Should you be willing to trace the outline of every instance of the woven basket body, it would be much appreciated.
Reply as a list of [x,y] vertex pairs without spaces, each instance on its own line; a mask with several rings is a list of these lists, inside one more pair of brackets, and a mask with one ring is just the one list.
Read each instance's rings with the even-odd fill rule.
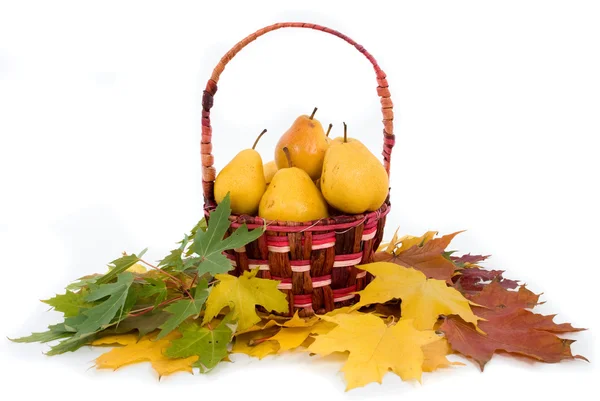
[[[243,215],[230,217],[231,222],[230,233],[244,223],[251,229],[267,225],[267,231],[257,240],[240,249],[229,251],[226,255],[235,267],[231,274],[240,275],[244,270],[259,269],[258,277],[280,281],[279,289],[287,294],[290,307],[287,315],[293,315],[296,310],[300,316],[309,316],[315,313],[323,313],[355,303],[357,297],[354,292],[363,289],[370,279],[366,272],[358,269],[357,265],[372,262],[374,253],[382,239],[386,216],[390,209],[389,197],[378,211],[357,215],[339,215],[315,221],[301,223],[282,221],[266,221],[260,217]],[[216,205],[214,197],[214,182],[216,174],[212,152],[212,129],[210,121],[210,113],[220,76],[228,62],[245,46],[266,33],[282,28],[306,28],[318,30],[339,37],[352,45],[370,61],[375,71],[378,85],[377,93],[381,101],[383,120],[383,164],[389,175],[391,150],[394,144],[392,103],[385,73],[381,70],[374,58],[363,47],[339,32],[314,24],[289,22],[271,25],[252,34],[234,46],[219,62],[207,83],[203,96],[201,152],[203,171],[204,210],[207,218]]]

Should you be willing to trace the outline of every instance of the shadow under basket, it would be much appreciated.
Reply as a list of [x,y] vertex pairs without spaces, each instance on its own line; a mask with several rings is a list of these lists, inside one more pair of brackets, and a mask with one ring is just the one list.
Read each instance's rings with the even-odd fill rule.
[[[356,303],[358,296],[352,293],[362,290],[371,279],[370,275],[355,266],[372,262],[376,250],[382,240],[386,218],[390,210],[389,196],[377,211],[356,215],[337,215],[315,221],[301,223],[285,221],[272,221],[253,216],[230,216],[231,224],[228,235],[244,223],[251,229],[267,226],[266,231],[261,237],[244,247],[225,253],[235,268],[231,273],[239,277],[245,270],[258,269],[257,277],[279,281],[279,289],[286,293],[290,307],[285,315],[292,316],[296,311],[303,317],[324,313]],[[271,25],[251,34],[232,48],[220,61],[209,79],[203,94],[202,129],[201,149],[205,216],[209,218],[209,213],[217,206],[214,197],[214,182],[216,174],[212,152],[212,129],[210,121],[210,113],[217,88],[217,83],[227,63],[246,45],[268,32],[283,28],[310,28],[337,36],[352,45],[371,62],[377,77],[377,93],[380,98],[383,118],[383,165],[389,175],[391,153],[395,140],[393,133],[393,107],[385,74],[374,59],[363,47],[339,32],[314,24],[291,22]]]

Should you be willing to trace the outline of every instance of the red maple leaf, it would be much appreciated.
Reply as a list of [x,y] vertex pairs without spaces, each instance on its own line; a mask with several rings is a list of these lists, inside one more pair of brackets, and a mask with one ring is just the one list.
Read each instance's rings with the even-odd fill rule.
[[562,333],[580,331],[584,329],[573,328],[569,323],[557,324],[553,322],[554,316],[547,316],[536,314],[526,309],[535,307],[540,297],[522,286],[518,291],[509,291],[498,282],[494,281],[484,287],[482,291],[468,298],[477,305],[472,307],[474,313],[485,320],[479,322],[478,327],[484,334],[476,330],[473,325],[456,316],[448,316],[439,329],[445,333],[452,349],[476,361],[482,370],[487,362],[491,359],[494,353],[503,351],[533,358],[540,361],[552,363],[567,359],[586,359],[580,355],[573,356],[570,347],[574,341],[557,337],[554,333]]
[[452,278],[454,285],[454,287],[464,294],[473,294],[482,290],[490,281],[497,281],[503,288],[510,289],[515,289],[518,285],[518,281],[506,279],[503,276],[504,271],[500,270],[485,270],[487,269],[472,267],[474,268],[466,268],[459,270],[459,273]]
[[456,264],[462,267],[465,263],[472,264],[476,264],[484,261],[490,257],[490,255],[472,255],[469,253],[459,257],[455,256],[451,256],[450,259]]

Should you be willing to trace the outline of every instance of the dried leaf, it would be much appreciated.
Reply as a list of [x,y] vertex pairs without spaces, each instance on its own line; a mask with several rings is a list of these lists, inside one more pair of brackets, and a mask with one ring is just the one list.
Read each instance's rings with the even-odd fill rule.
[[419,245],[414,239],[408,240],[411,247],[407,249],[401,248],[393,253],[381,252],[377,252],[374,257],[376,262],[391,262],[406,267],[411,267],[422,272],[429,278],[444,280],[449,282],[456,268],[453,262],[448,259],[444,256],[444,251],[451,241],[459,232],[424,241],[432,237],[431,233],[436,232],[428,232],[423,237],[419,237],[418,240],[423,240],[423,246]]
[[435,231],[430,231],[426,232],[423,236],[419,237],[408,235],[402,237],[398,237],[398,233],[399,229],[397,229],[391,241],[382,243],[378,248],[377,251],[389,253],[399,253],[412,247],[413,246],[418,245],[416,246],[422,245],[432,239],[438,233]]
[[451,256],[450,259],[456,264],[461,267],[466,264],[473,265],[484,261],[490,257],[490,255],[472,255],[469,253],[459,257],[455,256]]
[[493,282],[485,287],[481,292],[471,298],[478,306],[473,307],[474,312],[484,320],[479,322],[479,327],[484,333],[475,330],[473,326],[456,316],[451,316],[446,319],[440,328],[445,334],[452,348],[456,351],[475,360],[483,371],[485,365],[492,357],[495,352],[502,351],[527,356],[543,362],[558,362],[565,359],[586,359],[580,356],[573,356],[570,347],[573,341],[557,337],[554,333],[562,333],[582,330],[574,328],[569,324],[557,324],[553,322],[553,316],[545,316],[534,313],[524,308],[532,308],[537,305],[539,296],[534,294],[524,287],[520,287],[518,291],[509,291],[501,286],[498,282]]
[[445,357],[453,352],[445,338],[441,338],[441,339],[425,345],[422,348],[424,355],[424,361],[422,370],[425,372],[432,372],[438,369],[449,367],[453,365],[458,366],[464,366],[464,364],[459,362],[451,362]]
[[279,344],[275,341],[270,341],[269,338],[273,336],[278,330],[277,326],[272,326],[270,329],[258,331],[254,331],[236,335],[231,353],[241,353],[261,359],[272,354],[276,354],[279,350]]
[[247,330],[246,332],[236,334],[236,343],[233,348],[233,352],[238,352],[261,358],[271,354],[292,350],[300,346],[308,339],[311,334],[325,334],[335,327],[335,324],[320,319],[316,316],[308,318],[300,318],[297,311],[292,318],[283,320],[281,317],[261,322],[263,324],[256,326],[252,326],[258,330]]
[[375,279],[363,290],[359,292],[360,300],[354,307],[357,308],[366,305],[386,302],[393,299],[402,299],[402,317],[414,320],[415,328],[423,330],[432,329],[440,315],[450,315],[455,314],[461,316],[466,321],[476,324],[478,318],[474,315],[466,298],[455,289],[448,287],[444,281],[431,279],[427,279],[424,274],[416,270],[403,267],[392,263],[378,262],[359,266],[374,275]]
[[[115,370],[124,366],[131,364],[148,361],[160,377],[165,376],[180,371],[192,373],[192,366],[199,357],[193,356],[186,358],[173,359],[164,355],[165,350],[170,346],[172,341],[182,336],[179,332],[172,332],[161,340],[154,340],[155,335],[149,335],[144,337],[136,343],[132,343],[120,348],[115,348],[108,352],[99,356],[96,360],[96,367],[99,369],[111,369]],[[131,341],[120,339],[117,341]]]
[[138,335],[132,334],[121,334],[119,335],[111,335],[99,338],[95,340],[91,343],[92,346],[113,345],[122,345],[124,346],[137,343],[139,339]]
[[324,356],[332,353],[349,351],[348,359],[342,369],[344,373],[347,384],[346,390],[363,386],[371,382],[381,383],[384,375],[390,370],[397,374],[404,380],[421,379],[422,367],[425,359],[422,346],[440,339],[432,330],[422,331],[416,330],[411,319],[403,319],[394,325],[388,327],[383,320],[371,314],[353,314],[339,314],[335,316],[324,316],[323,319],[339,325],[326,334],[316,337],[314,342],[309,346],[308,351]]
[[513,289],[518,287],[518,281],[506,279],[503,276],[504,271],[500,270],[488,270],[480,268],[472,267],[470,268],[465,268],[460,270],[459,273],[452,278],[455,287],[464,294],[472,294],[480,291],[491,281],[497,281],[503,287],[507,289]]
[[134,273],[143,274],[147,272],[147,270],[144,266],[139,263],[135,263],[130,267],[126,269],[126,271]]
[[261,279],[255,277],[257,270],[243,272],[244,276],[236,277],[226,274],[219,274],[214,277],[220,281],[212,290],[208,298],[203,322],[206,323],[213,319],[222,309],[228,306],[232,309],[232,319],[238,320],[238,328],[240,331],[251,327],[261,320],[256,311],[256,305],[260,305],[269,310],[280,312],[284,312],[288,310],[288,303],[285,295],[277,288],[278,282],[274,280]]

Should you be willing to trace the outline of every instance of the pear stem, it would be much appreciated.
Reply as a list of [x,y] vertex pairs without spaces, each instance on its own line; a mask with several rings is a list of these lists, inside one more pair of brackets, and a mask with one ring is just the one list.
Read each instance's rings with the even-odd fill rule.
[[312,120],[314,116],[318,109],[319,108],[315,107],[312,113],[309,118],[311,120]]
[[326,137],[329,137],[330,132],[332,128],[333,124],[330,123],[327,130],[326,135]]
[[292,162],[291,155],[288,148],[287,147],[283,147],[283,152],[284,152],[288,162],[288,167],[290,168],[294,167],[293,163]]
[[343,123],[344,127],[344,143],[348,142],[347,141],[347,126],[345,122]]
[[264,129],[259,135],[256,139],[252,147],[253,151],[261,138],[267,131],[267,129]]

